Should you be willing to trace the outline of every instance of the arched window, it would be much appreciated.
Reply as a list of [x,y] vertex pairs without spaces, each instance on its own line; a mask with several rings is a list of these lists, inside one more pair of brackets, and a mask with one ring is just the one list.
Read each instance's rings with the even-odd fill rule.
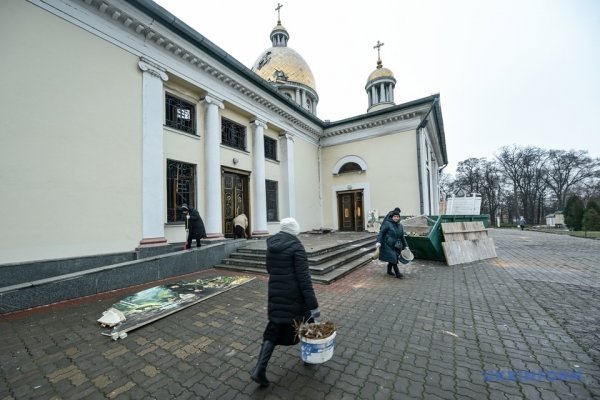
[[367,165],[365,161],[361,157],[354,155],[349,155],[343,157],[337,161],[332,170],[332,173],[335,175],[346,173],[356,172],[361,173],[367,171]]
[[361,172],[363,171],[360,165],[354,162],[346,162],[339,170],[338,174],[353,172]]

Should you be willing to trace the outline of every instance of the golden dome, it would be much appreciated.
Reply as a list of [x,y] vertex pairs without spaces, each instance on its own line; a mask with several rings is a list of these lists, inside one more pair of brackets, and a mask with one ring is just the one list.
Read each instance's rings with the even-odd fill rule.
[[287,29],[280,23],[278,23],[272,30],[271,34],[273,34],[273,32],[276,32],[283,31],[287,33]]
[[378,79],[384,78],[393,79],[395,82],[395,79],[394,75],[392,71],[384,67],[379,67],[373,71],[369,76],[367,81],[367,85],[368,83]]
[[[286,46],[278,46],[276,47],[271,47],[260,55],[251,69],[265,80],[272,82],[288,82],[299,83],[307,86],[316,92],[316,86],[313,74],[305,60],[294,50]],[[277,28],[281,27],[280,24]]]

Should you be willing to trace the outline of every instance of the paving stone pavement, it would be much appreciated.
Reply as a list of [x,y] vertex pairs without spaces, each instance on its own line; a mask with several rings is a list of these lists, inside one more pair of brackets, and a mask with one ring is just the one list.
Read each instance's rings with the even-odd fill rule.
[[[266,277],[259,276],[249,283],[216,296],[132,332],[123,340],[114,341],[102,335],[96,321],[105,309],[123,297],[144,287],[139,287],[0,317],[0,399],[478,399],[600,399],[600,241],[537,232],[491,229],[489,234],[496,242],[498,258],[450,267],[438,262],[418,260],[403,268],[407,279],[399,280],[386,274],[384,265],[376,260],[329,286],[315,285],[324,320],[334,321],[338,331],[333,359],[323,364],[307,367],[300,360],[299,347],[276,347],[267,372],[272,386],[262,389],[249,379],[249,371],[254,367],[266,318]],[[230,272],[209,270],[195,276],[226,274]]]

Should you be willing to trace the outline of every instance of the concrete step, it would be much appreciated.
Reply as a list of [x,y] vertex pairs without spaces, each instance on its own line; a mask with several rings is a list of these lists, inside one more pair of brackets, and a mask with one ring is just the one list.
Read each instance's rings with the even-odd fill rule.
[[264,261],[266,256],[266,252],[259,253],[253,252],[241,252],[237,252],[230,255],[230,259],[251,260],[260,261]]
[[353,247],[356,248],[370,244],[375,244],[377,235],[371,235],[366,237],[349,242],[345,242],[334,244],[333,245],[316,250],[307,249],[307,254],[310,259],[318,260],[319,259],[324,260],[328,258],[333,254],[342,253]]
[[234,268],[238,267],[240,268],[249,267],[253,266],[257,268],[262,269],[266,272],[266,261],[264,257],[260,260],[246,259],[235,257],[235,258],[231,257],[230,258],[222,259],[220,263],[215,266],[215,268],[222,265],[229,266],[230,268]]
[[[327,257],[319,256],[315,258],[308,258],[311,273],[321,275],[329,272],[334,269],[366,254],[371,254],[375,249],[374,243],[371,243],[367,246],[353,247],[347,247],[346,249],[333,251]],[[225,267],[229,269],[239,268],[241,271],[248,267],[254,267],[260,270],[266,271],[266,255],[261,255],[241,252],[231,254],[229,258],[222,260],[216,267]]]
[[369,247],[362,247],[349,252],[338,254],[337,257],[331,259],[325,262],[319,264],[309,265],[312,274],[320,275],[324,275],[357,259],[361,258],[366,255],[371,256],[375,249],[374,244]]
[[240,265],[222,264],[218,264],[213,267],[216,269],[220,269],[239,272],[251,272],[256,274],[260,274],[267,275],[266,266],[262,268],[256,266],[248,265]]
[[[376,235],[369,235],[365,237],[351,241],[336,241],[313,244],[312,251],[307,252],[308,260],[312,278],[314,282],[327,284],[332,282],[370,261],[375,247]],[[241,248],[213,267],[217,269],[224,269],[238,271],[243,271],[266,274],[266,245],[261,247],[254,246]]]
[[[327,254],[337,251],[343,251],[350,246],[358,247],[362,244],[375,243],[377,235],[375,234],[366,234],[366,236],[351,241],[343,239],[343,236],[332,242],[330,236],[328,239],[327,235],[323,235],[323,240],[320,244],[305,245],[305,249],[309,258],[317,258],[321,256],[327,257]],[[239,249],[235,254],[244,254],[261,255],[266,254],[266,241],[247,241],[248,245]]]
[[327,252],[321,254],[316,256],[309,256],[309,264],[314,265],[318,265],[331,262],[352,253],[361,253],[367,251],[374,251],[375,247],[375,240],[367,242],[355,243],[350,245],[346,245],[345,247]]
[[322,275],[311,275],[313,282],[317,283],[326,284],[330,284],[339,279],[352,272],[352,271],[365,265],[372,261],[372,254],[366,254],[327,273]]

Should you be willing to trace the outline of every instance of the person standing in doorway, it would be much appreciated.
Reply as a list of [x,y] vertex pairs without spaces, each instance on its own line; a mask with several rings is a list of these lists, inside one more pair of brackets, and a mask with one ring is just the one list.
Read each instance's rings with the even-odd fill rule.
[[[396,278],[401,279],[403,278],[403,274],[398,270],[398,252],[408,247],[404,232],[403,226],[400,222],[400,212],[394,209],[390,214],[387,220],[387,216],[382,225],[378,236],[376,246],[379,250],[379,260],[387,262],[387,273],[390,275],[395,275]],[[399,248],[395,247],[398,241],[400,244]],[[392,268],[394,272],[392,274]]]
[[280,221],[280,232],[267,239],[266,267],[269,274],[268,289],[268,323],[263,334],[263,340],[256,367],[251,374],[251,379],[264,388],[270,384],[266,376],[266,369],[270,358],[276,345],[288,346],[297,344],[299,340],[294,328],[294,323],[311,322],[320,316],[319,305],[313,287],[310,274],[307,255],[304,247],[297,237],[300,229],[297,221],[293,218],[286,218]]
[[246,230],[248,226],[248,220],[247,216],[243,213],[242,213],[233,219],[234,229],[234,238],[247,238]]
[[185,216],[185,220],[187,236],[186,241],[186,249],[191,249],[192,242],[195,238],[197,248],[201,248],[201,239],[206,237],[206,233],[204,224],[202,219],[199,213],[196,209],[190,207],[189,208],[187,204],[183,204],[181,209]]

